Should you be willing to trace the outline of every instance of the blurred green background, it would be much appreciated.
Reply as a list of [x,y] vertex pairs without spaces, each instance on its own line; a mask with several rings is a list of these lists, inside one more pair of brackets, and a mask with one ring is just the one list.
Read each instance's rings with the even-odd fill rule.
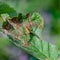
[[[39,12],[42,16],[44,18],[45,26],[44,24],[44,29],[42,33],[42,36],[44,40],[48,40],[47,41],[52,43],[53,44],[57,44],[57,46],[60,52],[60,0],[0,0],[0,15],[4,13],[8,13],[11,17],[17,16],[18,13],[23,13],[24,14],[28,13]],[[31,57],[26,53],[21,50],[13,45],[11,44],[13,43],[10,43],[6,35],[4,35],[1,31],[0,34],[0,60],[25,60],[23,59],[28,60],[38,60],[33,57]],[[0,16],[0,28],[1,26],[3,21],[2,20]],[[21,58],[25,57],[24,58],[24,59]],[[60,57],[60,54],[59,55]]]

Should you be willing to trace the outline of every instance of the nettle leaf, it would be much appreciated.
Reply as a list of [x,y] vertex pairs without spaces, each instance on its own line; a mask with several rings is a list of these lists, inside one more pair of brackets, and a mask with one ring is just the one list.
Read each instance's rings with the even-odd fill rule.
[[[8,22],[3,28],[5,32],[7,35],[16,46],[23,49],[24,50],[28,53],[40,60],[40,59],[45,60],[57,60],[58,50],[57,52],[57,47],[56,46],[52,44],[47,42],[48,41],[42,40],[41,35],[41,34],[44,24],[43,20],[39,13],[34,13],[27,18],[22,18],[20,19],[17,17],[12,18],[8,17],[10,15],[5,15],[6,14],[2,15],[0,16],[5,16],[3,15],[7,16],[5,17],[7,18],[1,17]],[[20,20],[23,20],[23,22],[20,22]]]

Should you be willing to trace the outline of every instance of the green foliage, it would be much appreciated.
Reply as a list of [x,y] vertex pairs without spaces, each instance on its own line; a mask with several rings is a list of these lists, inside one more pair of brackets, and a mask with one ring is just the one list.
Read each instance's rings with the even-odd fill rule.
[[[43,59],[43,60],[46,60],[47,59],[47,60],[57,60],[58,53],[57,53],[58,51],[57,51],[57,47],[54,45],[45,41],[41,39],[41,30],[42,29],[41,26],[39,24],[41,24],[42,25],[43,22],[43,19],[40,19],[42,17],[39,15],[39,13],[33,13],[33,15],[31,16],[33,18],[31,19],[35,23],[36,26],[39,26],[37,28],[33,26],[30,26],[33,27],[32,30],[33,33],[32,34],[36,34],[33,37],[30,37],[31,38],[31,41],[29,41],[29,45],[25,47],[25,46],[22,45],[22,41],[24,45],[27,42],[27,40],[25,40],[25,38],[29,38],[25,36],[25,38],[22,38],[22,40],[20,40],[17,38],[17,41],[16,38],[13,37],[12,34],[11,35],[7,33],[7,35],[9,35],[8,37],[10,36],[12,39],[11,40],[18,47],[22,48],[24,50],[30,54],[38,59]],[[14,24],[12,24],[8,21],[15,29],[18,34],[18,30]],[[22,33],[25,33],[23,28],[22,28],[23,31],[20,30]],[[30,18],[27,19],[30,20]],[[21,26],[19,28],[24,26]],[[24,36],[23,34],[22,36]],[[15,34],[15,33],[12,33]],[[18,43],[17,43],[18,40]],[[30,32],[32,32],[30,31]],[[25,34],[25,35],[27,35]],[[35,19],[34,18],[35,18]],[[34,19],[34,20],[33,19]],[[27,20],[26,20],[27,21]],[[28,22],[27,22],[28,23]],[[39,23],[38,22],[39,22]],[[37,23],[38,23],[38,24]],[[29,35],[29,34],[28,34]]]
[[5,52],[6,47],[10,44],[9,39],[7,38],[0,37],[0,59],[3,60],[9,60],[9,56],[10,56],[7,52],[6,50]]
[[7,4],[3,3],[0,2],[0,15],[6,13],[8,13],[11,17],[16,16],[17,16],[17,14],[15,10]]
[[8,54],[4,51],[0,50],[0,59],[3,60],[9,60],[9,58]]
[[8,43],[9,45],[9,39],[7,38],[0,37],[0,49],[4,49],[5,48]]

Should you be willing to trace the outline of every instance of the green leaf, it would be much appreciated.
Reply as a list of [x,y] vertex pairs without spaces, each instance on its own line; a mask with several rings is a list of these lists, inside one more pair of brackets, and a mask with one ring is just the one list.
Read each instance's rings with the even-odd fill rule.
[[[40,13],[33,13],[33,15],[29,18],[27,18],[29,19],[25,21],[27,22],[28,24],[30,19],[31,21],[35,24],[30,27],[31,31],[28,31],[32,33],[32,35],[28,34],[30,33],[26,34],[28,32],[25,32],[26,27],[25,29],[23,29],[23,25],[21,26],[20,26],[16,24],[19,28],[18,30],[17,27],[16,28],[15,23],[12,22],[12,23],[8,20],[7,20],[9,23],[10,24],[15,28],[15,30],[16,31],[19,36],[19,38],[23,37],[25,38],[20,39],[14,37],[13,35],[15,35],[15,33],[11,33],[12,32],[14,31],[14,30],[13,30],[9,32],[12,34],[8,34],[7,32],[7,35],[11,35],[7,37],[13,38],[11,40],[17,47],[21,48],[27,52],[28,53],[40,60],[40,59],[45,60],[57,60],[58,53],[56,45],[54,45],[50,43],[49,43],[41,38],[41,32],[43,28],[44,25],[42,24],[44,24],[43,21],[42,17],[38,14]],[[25,22],[24,20],[22,24],[25,24],[28,26],[29,25],[25,23]],[[17,41],[20,43],[18,43],[14,40],[16,40],[17,39]],[[26,44],[27,43],[27,46],[26,46],[22,44]],[[19,35],[19,34],[23,33],[21,34],[23,35]],[[7,15],[6,16],[7,18]],[[6,18],[5,19],[6,21]],[[24,25],[24,26],[25,26],[26,25]],[[32,28],[31,29],[31,27],[32,27]],[[8,31],[8,30],[7,29],[7,31]],[[22,33],[20,33],[20,32],[21,32]],[[31,36],[32,36],[32,37],[31,38]],[[30,39],[31,39],[31,40],[30,41]],[[27,40],[28,40],[29,41],[27,41]]]
[[17,16],[17,14],[15,10],[7,4],[0,2],[0,15],[6,13],[7,13],[12,17]]

